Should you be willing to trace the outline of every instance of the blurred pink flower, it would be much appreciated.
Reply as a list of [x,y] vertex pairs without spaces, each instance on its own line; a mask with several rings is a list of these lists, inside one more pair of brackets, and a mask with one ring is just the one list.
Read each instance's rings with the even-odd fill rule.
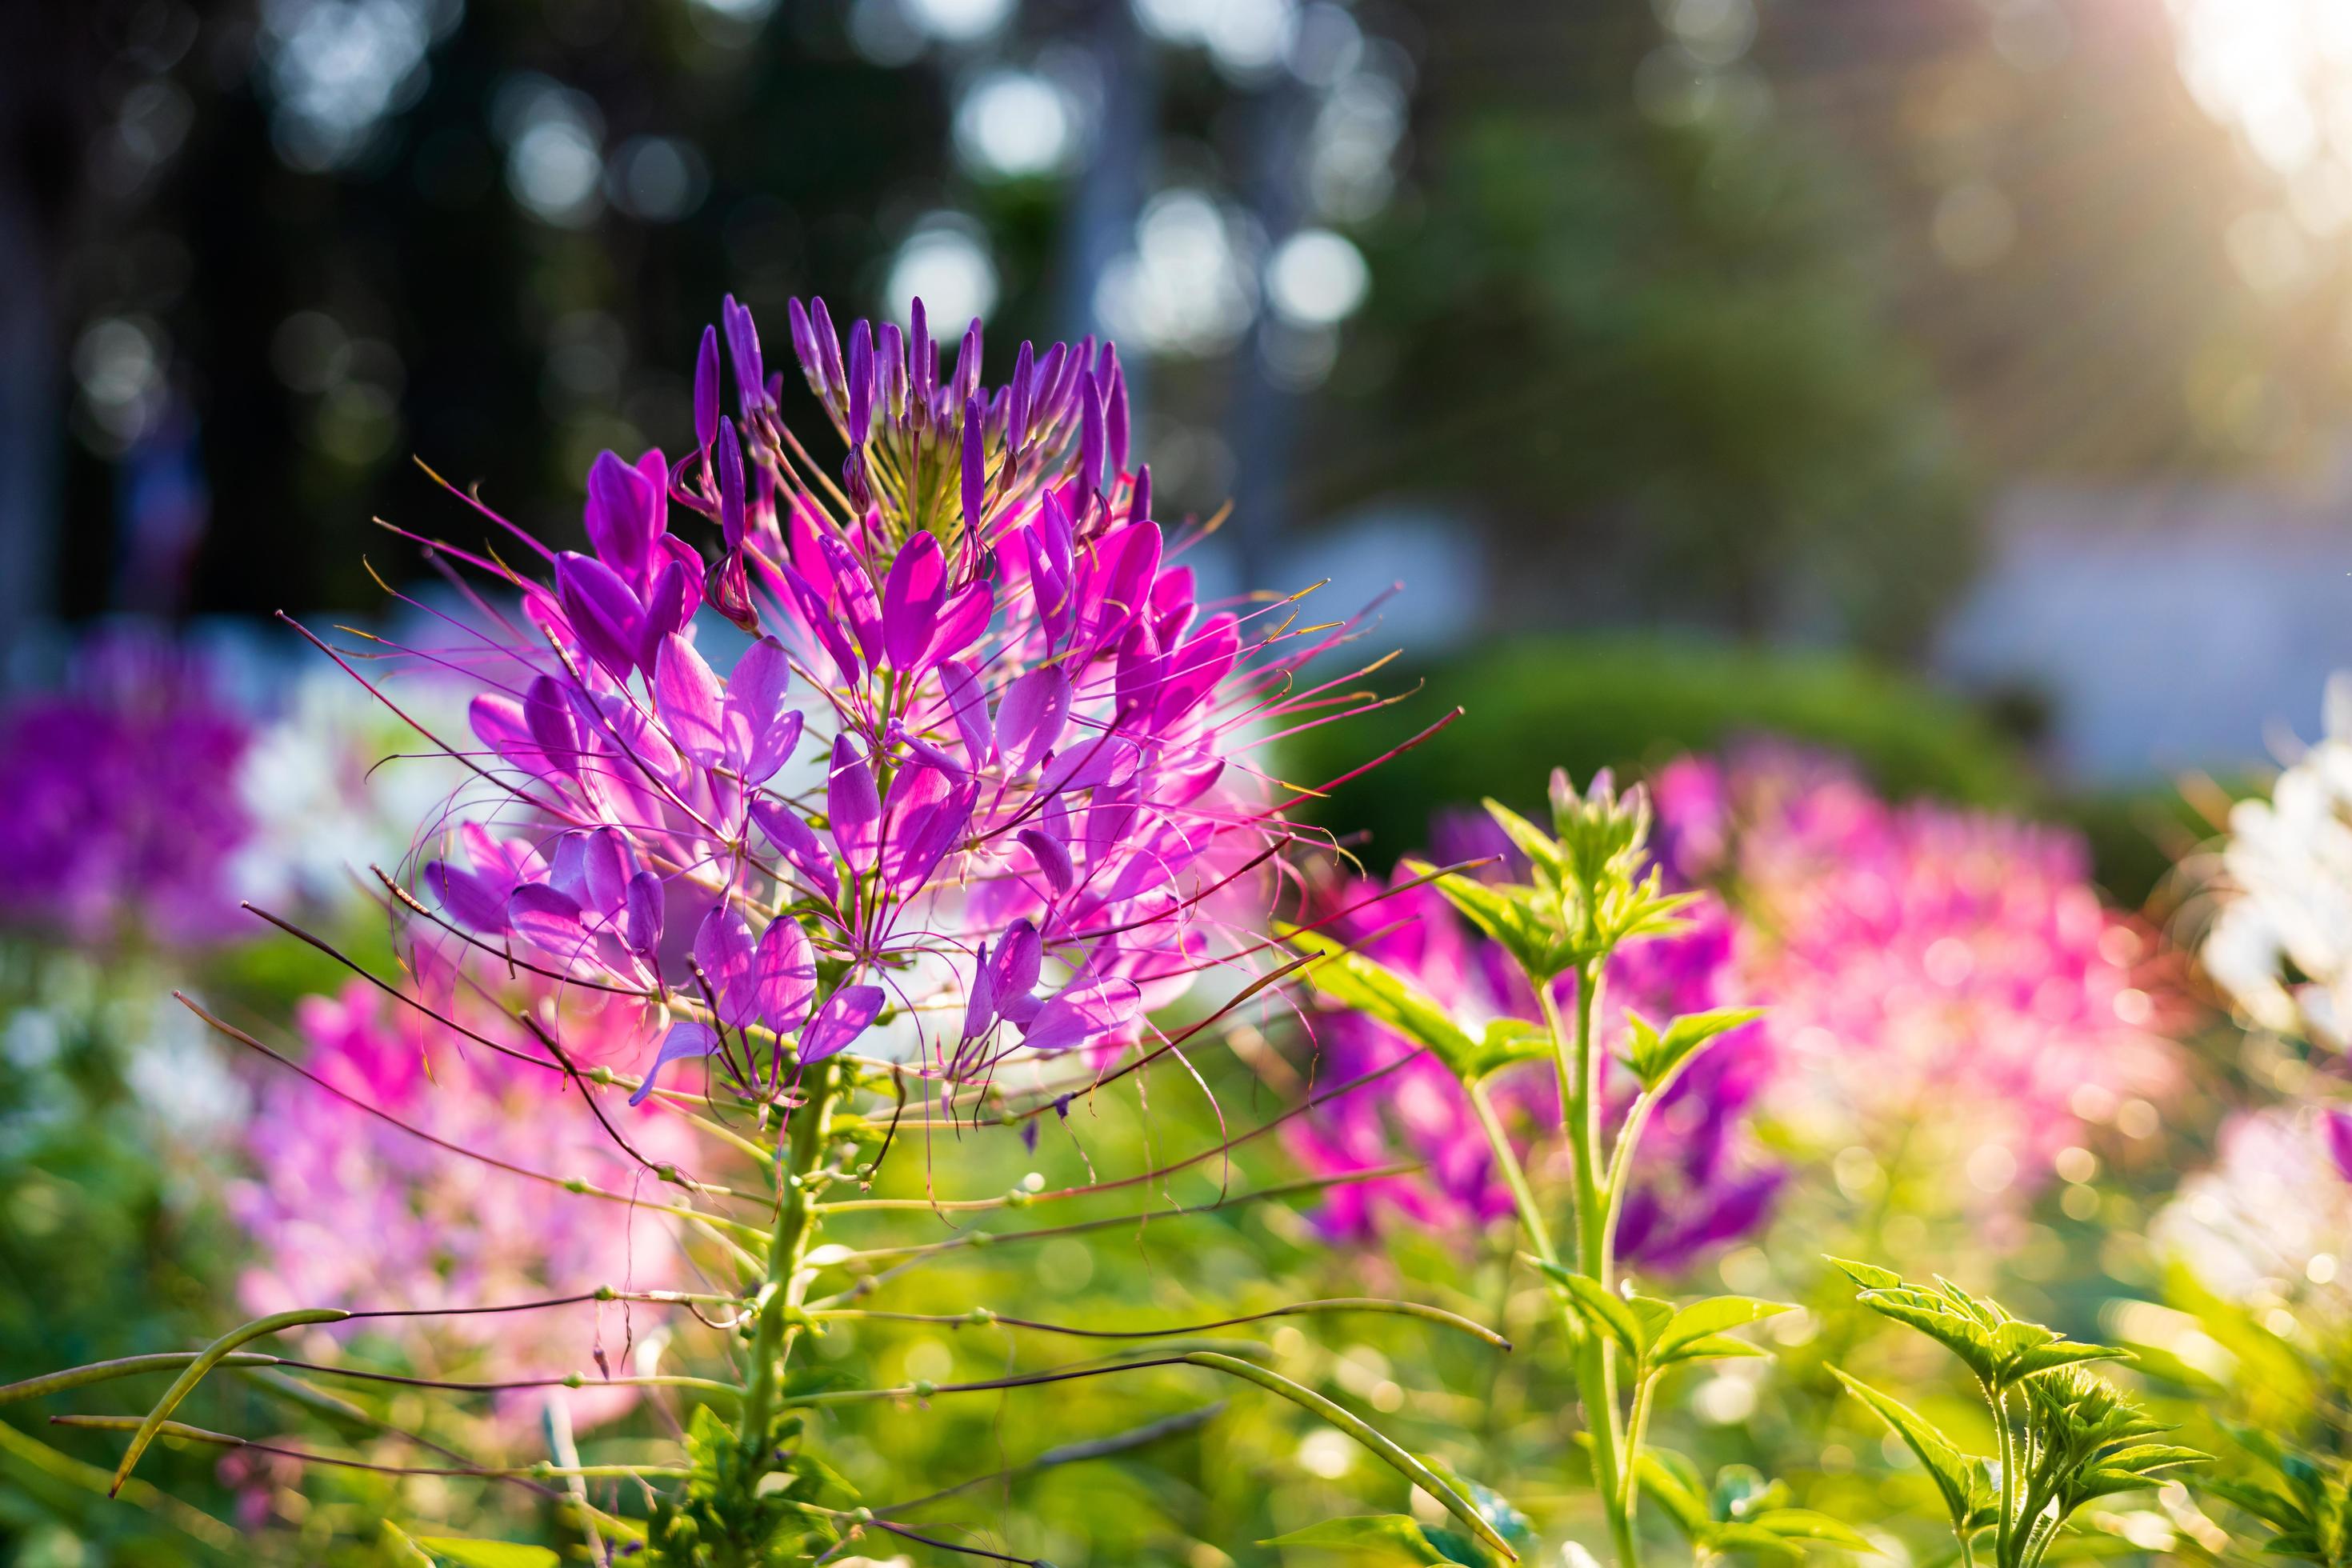
[[2160,1100],[2179,1085],[2177,1052],[2164,1032],[2177,1010],[2149,976],[2148,941],[2133,921],[2102,906],[2081,840],[2070,832],[1935,804],[1891,805],[1841,763],[1782,744],[1752,743],[1726,761],[1691,758],[1669,765],[1657,781],[1660,852],[1675,876],[1722,890],[1742,915],[1738,992],[1769,1010],[1765,1026],[1785,1065],[1770,1097],[1774,1110],[1815,1142],[1862,1142],[1884,1158],[1895,1140],[1909,1139],[1912,1154],[1957,1158],[1979,1196],[2032,1191],[2048,1173],[2054,1156],[2132,1100]]
[[[257,1315],[303,1306],[408,1309],[475,1308],[613,1289],[665,1289],[685,1284],[671,1227],[661,1215],[585,1195],[448,1152],[352,1103],[353,1099],[479,1156],[661,1204],[670,1190],[620,1149],[562,1070],[510,1059],[399,1008],[366,982],[354,981],[339,998],[307,997],[298,1019],[311,1049],[304,1067],[331,1089],[286,1072],[262,1085],[245,1139],[254,1174],[231,1185],[230,1212],[254,1240],[260,1258],[238,1281],[242,1303]],[[623,1362],[623,1308],[603,1307],[592,1342],[551,1337],[551,1314],[530,1311],[375,1320],[335,1331],[387,1333],[417,1370],[445,1376],[476,1360],[495,1370],[474,1374],[495,1381],[582,1373],[589,1386],[567,1395],[573,1421],[583,1426],[627,1409],[637,1391],[596,1388],[595,1352]],[[615,1003],[603,1018],[567,1009],[566,1050],[580,1066],[634,1048],[637,1007]],[[615,1127],[647,1161],[691,1166],[691,1131],[677,1116],[614,1106]],[[500,1397],[498,1414],[528,1425],[548,1390]],[[612,1049],[598,1050],[598,1032],[617,1037]]]

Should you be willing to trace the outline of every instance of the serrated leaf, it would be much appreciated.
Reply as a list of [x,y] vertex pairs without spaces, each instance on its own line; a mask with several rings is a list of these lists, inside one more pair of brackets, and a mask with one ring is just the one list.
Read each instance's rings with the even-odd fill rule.
[[1374,1555],[1391,1561],[1426,1565],[1461,1563],[1467,1560],[1446,1555],[1432,1541],[1418,1521],[1403,1514],[1346,1516],[1324,1521],[1297,1531],[1260,1542],[1260,1545],[1274,1548],[1298,1547]]
[[2126,1447],[2102,1457],[2098,1461],[2099,1468],[2138,1473],[2182,1465],[2210,1462],[2211,1456],[2192,1448],[2167,1444],[2142,1444]]
[[1724,1035],[1762,1016],[1762,1008],[1721,1008],[1675,1016],[1662,1032],[1632,1008],[1623,1010],[1628,1027],[1625,1060],[1645,1090],[1654,1090],[1699,1051]]
[[2060,1340],[2051,1343],[2033,1346],[2004,1360],[2000,1381],[2010,1383],[2066,1366],[2105,1360],[2130,1360],[2131,1352],[2121,1348]]
[[1844,1273],[1862,1289],[1881,1289],[1900,1286],[1903,1282],[1901,1276],[1895,1271],[1874,1265],[1827,1256],[1827,1260]]
[[1944,1500],[1955,1530],[1965,1533],[1975,1515],[1982,1495],[1985,1460],[1966,1454],[1936,1426],[1908,1406],[1834,1366],[1828,1368],[1851,1394],[1874,1412],[1918,1458],[1933,1480]]
[[421,1536],[415,1538],[417,1545],[457,1568],[556,1568],[561,1560],[556,1552],[541,1546],[488,1540],[451,1537]]
[[1793,1310],[1790,1304],[1738,1296],[1723,1296],[1706,1299],[1679,1309],[1654,1340],[1654,1353],[1662,1361],[1673,1356],[1680,1346],[1736,1328],[1752,1324]]
[[1326,933],[1277,925],[1276,935],[1295,948],[1316,956],[1306,974],[1317,990],[1342,1005],[1389,1026],[1423,1047],[1459,1078],[1474,1071],[1480,1045],[1451,1019],[1444,1006],[1413,983],[1358,952]]

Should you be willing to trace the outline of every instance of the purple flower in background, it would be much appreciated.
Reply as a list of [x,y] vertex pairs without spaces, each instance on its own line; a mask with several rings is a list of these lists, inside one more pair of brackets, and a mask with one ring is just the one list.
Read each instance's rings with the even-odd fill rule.
[[[1424,1171],[1339,1187],[1324,1200],[1319,1219],[1328,1233],[1358,1237],[1395,1223],[1456,1231],[1510,1215],[1513,1206],[1465,1095],[1447,1068],[1423,1055],[1287,1126],[1285,1138],[1294,1155],[1319,1173],[1363,1170],[1417,1157]],[[1750,1232],[1766,1218],[1781,1173],[1758,1159],[1745,1120],[1769,1076],[1772,1056],[1759,1027],[1737,1028],[1697,1059],[1658,1106],[1620,1221],[1618,1255],[1639,1266],[1671,1271],[1706,1249]],[[1354,881],[1326,891],[1328,909],[1360,908],[1320,928],[1417,983],[1474,1032],[1496,1017],[1538,1018],[1537,999],[1503,950],[1470,930],[1433,888],[1401,886],[1391,891]],[[1623,1037],[1625,1007],[1654,1021],[1737,1003],[1733,921],[1712,900],[1694,910],[1689,931],[1622,948],[1607,973],[1600,1038],[1612,1051]],[[1360,1014],[1333,1012],[1315,1017],[1317,1084],[1335,1085],[1412,1055],[1405,1037]],[[1557,1094],[1549,1066],[1531,1061],[1497,1077],[1490,1089],[1498,1112],[1516,1138],[1558,1124]],[[1433,837],[1453,862],[1509,854],[1507,842],[1486,818],[1444,818]],[[1613,1116],[1632,1096],[1631,1076],[1616,1072],[1603,1089]],[[1573,1008],[1573,974],[1556,983],[1562,1008]],[[1537,1149],[1536,1165],[1563,1151]]]
[[93,638],[82,650],[65,689],[20,699],[0,714],[0,921],[100,942],[135,931],[169,942],[199,944],[241,930],[228,876],[232,858],[255,827],[238,796],[237,769],[252,739],[251,726],[219,697],[205,663],[151,634],[116,630]]

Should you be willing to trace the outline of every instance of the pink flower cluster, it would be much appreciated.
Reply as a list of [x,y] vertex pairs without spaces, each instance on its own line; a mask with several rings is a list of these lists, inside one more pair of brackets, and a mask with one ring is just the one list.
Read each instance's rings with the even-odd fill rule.
[[[1372,1169],[1407,1158],[1425,1162],[1423,1171],[1339,1187],[1325,1200],[1319,1218],[1329,1234],[1360,1238],[1391,1223],[1453,1233],[1511,1215],[1512,1205],[1484,1134],[1453,1072],[1392,1030],[1357,1013],[1332,1013],[1314,1018],[1317,1081],[1335,1085],[1411,1056],[1402,1067],[1287,1125],[1286,1146],[1313,1172],[1332,1173]],[[1765,1084],[1770,1058],[1760,1031],[1753,1024],[1733,1031],[1699,1058],[1662,1102],[1643,1142],[1619,1226],[1618,1255],[1634,1265],[1668,1270],[1761,1223],[1780,1182],[1780,1173],[1756,1157],[1744,1118]],[[1474,1032],[1496,1017],[1538,1018],[1538,998],[1501,947],[1471,931],[1433,888],[1402,886],[1388,890],[1360,881],[1332,889],[1328,902],[1349,912],[1321,928],[1419,984]],[[1695,909],[1690,931],[1623,949],[1608,968],[1599,1023],[1606,1049],[1622,1044],[1626,1007],[1660,1025],[1675,1016],[1738,1005],[1731,921],[1712,900]],[[1551,1067],[1532,1061],[1500,1075],[1490,1089],[1505,1125],[1531,1142],[1558,1126],[1558,1094]],[[1603,1084],[1612,1126],[1635,1086],[1621,1070]],[[1507,843],[1456,826],[1457,850],[1490,854]],[[1556,999],[1572,1014],[1576,977],[1556,981]],[[1562,1151],[1545,1142],[1521,1159],[1537,1169]]]
[[[1010,1055],[1108,1049],[1138,1038],[1147,1013],[1215,961],[1202,900],[1265,858],[1289,833],[1236,758],[1244,729],[1316,700],[1290,689],[1289,671],[1333,640],[1255,607],[1236,615],[1205,605],[1151,510],[1150,468],[1131,464],[1125,380],[1109,345],[1021,346],[1007,383],[983,385],[980,324],[966,331],[948,373],[917,302],[910,329],[856,321],[844,345],[821,301],[791,307],[792,341],[803,377],[847,450],[836,481],[783,424],[784,376],[766,373],[750,313],[730,300],[704,341],[695,380],[696,446],[684,458],[600,457],[589,476],[585,523],[593,553],[555,552],[521,535],[552,581],[517,578],[486,556],[467,557],[521,594],[520,620],[489,605],[435,658],[479,682],[470,715],[483,784],[454,806],[464,831],[433,836],[423,874],[443,928],[485,958],[662,1005],[674,1021],[644,1071],[701,1058],[739,1087],[763,1091],[897,1018],[909,1021],[896,1045],[949,1078],[981,1076]],[[721,337],[734,374],[735,413],[721,413]]]
[[[230,1213],[256,1244],[259,1259],[238,1281],[241,1302],[257,1316],[302,1306],[421,1310],[510,1304],[597,1289],[669,1289],[680,1283],[673,1229],[662,1214],[576,1195],[555,1183],[572,1179],[654,1205],[675,1193],[620,1149],[563,1071],[501,1055],[393,1002],[367,982],[354,981],[340,997],[307,997],[298,1015],[313,1082],[284,1072],[263,1082],[244,1138],[253,1173],[229,1187]],[[447,1377],[478,1363],[499,1379],[583,1373],[592,1385],[568,1396],[573,1419],[584,1425],[627,1408],[635,1390],[593,1388],[593,1343],[547,1343],[545,1314],[475,1312],[354,1322],[334,1331],[388,1334],[419,1373]],[[691,1129],[677,1118],[620,1108],[619,1131],[646,1162],[688,1162]],[[616,1004],[599,1017],[573,1020],[593,1061],[600,1031],[622,1049],[635,1026],[635,1005]],[[500,1413],[528,1422],[544,1393],[501,1395]],[[462,1158],[416,1134],[468,1151]],[[621,1308],[600,1310],[616,1330]]]
[[0,921],[50,928],[86,942],[109,941],[132,931],[175,943],[203,942],[236,928],[228,867],[254,826],[237,794],[236,769],[251,740],[250,725],[217,695],[208,668],[157,637],[111,632],[94,638],[81,650],[71,682],[63,691],[21,699],[0,716]]
[[1675,877],[1721,890],[1741,916],[1738,988],[1768,1012],[1765,1026],[1782,1061],[1772,1108],[1814,1142],[1863,1142],[1885,1157],[1895,1129],[1910,1129],[1916,1153],[1958,1161],[1980,1195],[2028,1191],[2048,1173],[2054,1155],[2134,1100],[2160,1100],[2178,1081],[2164,989],[2150,979],[2147,939],[2133,922],[2102,905],[2080,840],[2065,831],[1930,804],[1891,805],[1840,763],[1783,745],[1755,743],[1722,762],[1691,757],[1668,766],[1657,781],[1660,854]]

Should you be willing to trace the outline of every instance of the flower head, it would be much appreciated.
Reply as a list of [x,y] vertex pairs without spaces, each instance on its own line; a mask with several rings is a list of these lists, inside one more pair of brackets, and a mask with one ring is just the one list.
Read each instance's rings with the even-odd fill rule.
[[[1263,784],[1240,763],[1240,732],[1285,703],[1286,671],[1334,640],[1255,607],[1240,614],[1201,605],[1181,548],[1152,516],[1149,468],[1131,465],[1125,379],[1108,344],[1022,345],[1008,382],[985,385],[977,321],[945,364],[919,303],[910,328],[855,322],[845,344],[821,300],[790,308],[792,358],[846,451],[835,478],[782,422],[783,373],[771,371],[751,314],[729,300],[697,363],[696,447],[684,458],[601,456],[587,479],[588,553],[539,550],[547,576],[509,579],[522,597],[520,621],[488,610],[463,648],[436,656],[480,682],[469,713],[481,779],[428,838],[421,877],[435,921],[419,938],[666,1006],[672,1019],[645,1070],[706,1057],[735,1080],[770,1085],[898,1020],[899,1048],[950,1078],[982,1076],[1010,1054],[1112,1048],[1139,1036],[1144,1015],[1213,962],[1211,894],[1248,872],[1287,834]],[[736,384],[732,412],[721,409],[722,356]]]

